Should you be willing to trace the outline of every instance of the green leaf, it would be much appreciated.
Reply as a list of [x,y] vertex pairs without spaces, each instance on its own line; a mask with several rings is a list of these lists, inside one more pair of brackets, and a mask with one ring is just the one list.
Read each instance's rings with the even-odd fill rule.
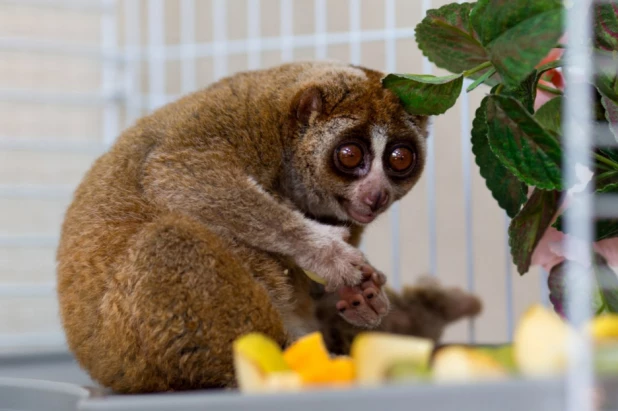
[[[614,219],[601,219],[595,221],[594,234],[593,241],[595,242],[600,241],[605,239],[618,237],[618,220]],[[553,225],[553,227],[562,232],[564,232],[564,226],[563,228],[564,221],[563,216],[560,216]]]
[[[537,89],[536,84],[538,80],[537,71],[533,70],[525,80],[515,87],[503,87],[499,94],[512,97],[519,101],[526,109],[530,113],[534,113],[534,101],[535,103]],[[498,86],[495,86],[491,91],[492,94],[496,94]]]
[[[595,191],[597,193],[618,193],[618,171],[609,171],[594,177]],[[609,238],[618,237],[618,219],[598,219],[595,221],[594,238],[594,242]],[[611,149],[597,149],[602,154],[604,154],[611,159],[615,160],[614,158],[618,153]],[[553,225],[559,231],[564,232],[563,222],[564,220],[562,215],[558,217]],[[571,206],[577,206],[577,197],[575,197]]]
[[496,73],[496,69],[492,67],[467,87],[466,92],[470,92],[486,81],[490,77],[494,74]]
[[[543,13],[562,8],[562,0],[479,0],[470,12],[470,21],[480,40],[482,45],[487,45],[499,37],[504,33],[531,18]],[[533,37],[533,32],[529,34]]]
[[594,9],[595,13],[594,24],[594,29],[595,47],[607,51],[613,51],[618,50],[618,5],[614,4],[596,4]]
[[[552,268],[549,274],[548,281],[548,287],[550,292],[549,299],[553,306],[555,311],[566,319],[567,282],[566,277],[565,263],[562,262]],[[595,284],[590,301],[592,312],[601,312],[605,307],[605,302],[601,292]],[[585,289],[578,284],[586,279],[578,276],[575,281],[576,282],[571,289],[578,293]],[[587,274],[591,275],[590,270],[587,270]]]
[[521,103],[512,97],[497,95],[491,95],[488,100],[487,109],[488,137],[491,148],[503,165],[522,181],[529,185],[548,190],[560,189],[562,185],[561,170],[561,149],[558,140],[545,130],[526,110]]
[[546,191],[535,189],[531,196],[526,203],[520,212],[512,219],[508,230],[509,234],[509,243],[513,260],[518,270],[521,275],[525,274],[529,269],[533,252],[547,229],[550,225],[553,218],[558,209],[559,199],[559,192],[555,191]]
[[609,148],[605,147],[602,147],[597,149],[598,152],[609,159],[616,163],[618,163],[618,149]]
[[561,60],[552,60],[538,67],[537,66],[538,77],[539,79],[541,75],[547,71],[560,67],[564,66],[564,62]]
[[[595,223],[594,241],[599,241],[610,238],[618,237],[618,219],[598,219]],[[618,193],[618,171],[609,171],[611,172],[604,173],[596,178],[596,193],[607,193],[614,194]],[[615,150],[613,150],[612,155],[616,155]]]
[[463,74],[442,77],[438,77],[431,75],[388,74],[382,81],[384,86],[394,92],[400,99],[406,110],[412,114],[425,115],[438,115],[445,112],[454,105],[461,92],[463,81]]
[[609,127],[616,140],[618,141],[618,104],[613,100],[604,95],[601,91],[601,103],[605,111],[605,117],[609,124]]
[[603,96],[608,98],[615,102],[618,102],[618,93],[616,90],[618,83],[617,78],[615,74],[608,71],[605,71],[596,75],[595,84],[599,93]]
[[618,220],[612,219],[608,220],[598,220],[595,225],[595,241],[599,241],[610,238],[618,237]]
[[595,275],[597,283],[604,301],[609,311],[614,313],[618,312],[618,279],[612,269],[608,265],[605,259],[596,253]]
[[550,100],[541,106],[534,115],[534,117],[538,123],[542,125],[544,129],[555,134],[557,136],[562,135],[561,128],[561,114],[563,97],[559,96]]
[[548,53],[555,45],[562,34],[563,10],[559,8],[539,14],[524,21],[505,32],[487,46],[490,55],[490,59],[506,85],[515,86],[525,79],[534,68]]
[[500,161],[492,151],[489,145],[487,136],[488,130],[486,119],[487,96],[482,101],[480,106],[476,111],[475,117],[472,124],[471,136],[472,150],[475,156],[476,163],[479,167],[481,176],[485,179],[486,185],[501,208],[504,209],[508,216],[512,218],[519,212],[522,204],[526,202],[527,196],[527,186],[520,181],[509,170],[504,167]]
[[[474,4],[468,3],[451,3],[437,9],[428,10],[426,17],[415,27],[415,38],[419,48],[426,57],[437,66],[453,73],[459,73],[473,68],[482,63],[489,61],[488,55],[476,36],[471,30],[468,18]],[[471,78],[477,78],[486,73],[487,69],[474,74]],[[493,84],[498,82],[493,80]]]

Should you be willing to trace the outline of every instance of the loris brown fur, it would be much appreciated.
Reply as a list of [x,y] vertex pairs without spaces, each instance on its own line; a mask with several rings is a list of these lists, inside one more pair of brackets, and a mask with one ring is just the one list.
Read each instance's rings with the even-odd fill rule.
[[335,305],[346,322],[365,327],[375,327],[388,310],[388,300],[382,288],[384,278],[351,243],[358,241],[364,226],[413,188],[424,167],[427,118],[406,113],[395,95],[381,87],[381,72],[334,63],[296,63],[265,70],[237,74],[155,111],[124,132],[109,151],[97,160],[83,179],[66,214],[58,254],[58,291],[62,320],[70,349],[92,378],[104,386],[123,393],[153,392],[235,386],[231,346],[234,339],[248,332],[264,332],[283,347],[303,334],[319,329],[309,291],[310,283],[302,270],[311,270],[326,279],[329,290],[338,290]]

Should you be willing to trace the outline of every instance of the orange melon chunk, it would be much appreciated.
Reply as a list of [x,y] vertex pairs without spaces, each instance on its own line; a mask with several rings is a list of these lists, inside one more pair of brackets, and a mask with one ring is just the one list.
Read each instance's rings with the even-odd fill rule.
[[302,337],[285,350],[283,354],[284,359],[291,369],[298,371],[308,367],[313,367],[319,364],[324,364],[330,360],[329,354],[327,350],[321,332],[315,332]]
[[331,359],[322,336],[321,332],[315,332],[302,337],[285,350],[283,354],[284,359],[290,368],[300,375],[302,382],[306,385],[351,383],[355,378],[355,365],[351,358],[342,356]]
[[355,373],[354,364],[351,358],[345,357],[340,357],[321,363],[311,363],[302,368],[297,371],[299,374],[304,384],[309,385],[331,384],[335,385],[351,383],[355,380]]

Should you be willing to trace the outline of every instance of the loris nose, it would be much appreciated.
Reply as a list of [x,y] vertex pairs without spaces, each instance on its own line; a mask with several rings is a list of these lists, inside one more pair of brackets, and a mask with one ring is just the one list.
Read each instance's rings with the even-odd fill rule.
[[363,199],[364,203],[368,205],[373,212],[375,212],[383,207],[388,203],[389,195],[386,191],[382,190],[379,191],[371,192],[366,195]]

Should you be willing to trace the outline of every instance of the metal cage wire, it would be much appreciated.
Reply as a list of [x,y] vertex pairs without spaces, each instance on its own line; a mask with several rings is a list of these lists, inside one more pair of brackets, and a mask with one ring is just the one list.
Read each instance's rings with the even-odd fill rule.
[[[181,65],[182,94],[196,89],[196,58],[213,57],[214,82],[228,74],[227,60],[229,56],[247,53],[249,69],[261,68],[261,51],[280,50],[282,62],[292,61],[295,49],[313,46],[316,59],[326,58],[328,45],[350,44],[350,63],[360,64],[363,42],[385,41],[385,70],[392,72],[397,71],[396,40],[415,37],[413,28],[396,28],[395,0],[384,0],[385,15],[384,30],[361,30],[361,0],[349,0],[349,32],[327,33],[327,0],[314,0],[314,33],[306,35],[294,34],[294,0],[280,0],[280,37],[262,37],[259,23],[261,0],[247,0],[247,39],[227,40],[227,25],[228,3],[224,0],[213,0],[211,22],[213,37],[211,42],[197,43],[195,39],[195,0],[180,0],[181,45],[165,45],[165,31],[164,0],[146,0],[148,44],[142,47],[143,10],[139,0],[86,0],[82,1],[0,0],[0,4],[73,10],[99,14],[101,21],[101,44],[99,49],[69,45],[56,42],[14,38],[0,38],[0,51],[18,50],[36,54],[57,54],[95,59],[103,67],[100,93],[44,93],[33,90],[0,90],[0,101],[35,103],[75,106],[85,105],[100,108],[103,115],[102,141],[92,144],[61,141],[0,137],[0,150],[23,150],[102,153],[111,145],[121,130],[146,112],[154,110],[180,97],[166,93],[166,62],[179,61]],[[0,185],[0,197],[22,197],[43,198],[70,195],[74,187],[13,184]],[[428,200],[430,227],[430,272],[435,275],[437,262],[437,245],[435,225],[435,178],[433,141],[430,137],[428,161]],[[401,288],[400,204],[395,203],[390,211],[392,252],[390,281],[394,288]],[[19,247],[51,246],[57,244],[58,236],[0,234],[0,246]],[[29,297],[51,295],[56,291],[54,285],[0,284],[0,297]],[[466,216],[470,220],[470,152],[462,150]],[[18,337],[0,333],[0,347],[10,344],[46,341],[42,335]],[[472,241],[467,241],[466,277],[469,289],[473,290],[474,279],[472,257]],[[118,2],[123,4],[125,39],[123,46],[118,43]],[[462,104],[462,144],[469,146],[467,103]],[[140,83],[142,62],[147,62],[149,90],[142,94]],[[61,340],[61,333],[49,334],[49,341],[55,343]],[[423,0],[423,11],[430,9],[431,0]],[[432,67],[425,58],[424,70],[429,73]],[[121,125],[121,110],[125,110],[126,121]],[[463,92],[462,101],[467,102],[467,95]]]

